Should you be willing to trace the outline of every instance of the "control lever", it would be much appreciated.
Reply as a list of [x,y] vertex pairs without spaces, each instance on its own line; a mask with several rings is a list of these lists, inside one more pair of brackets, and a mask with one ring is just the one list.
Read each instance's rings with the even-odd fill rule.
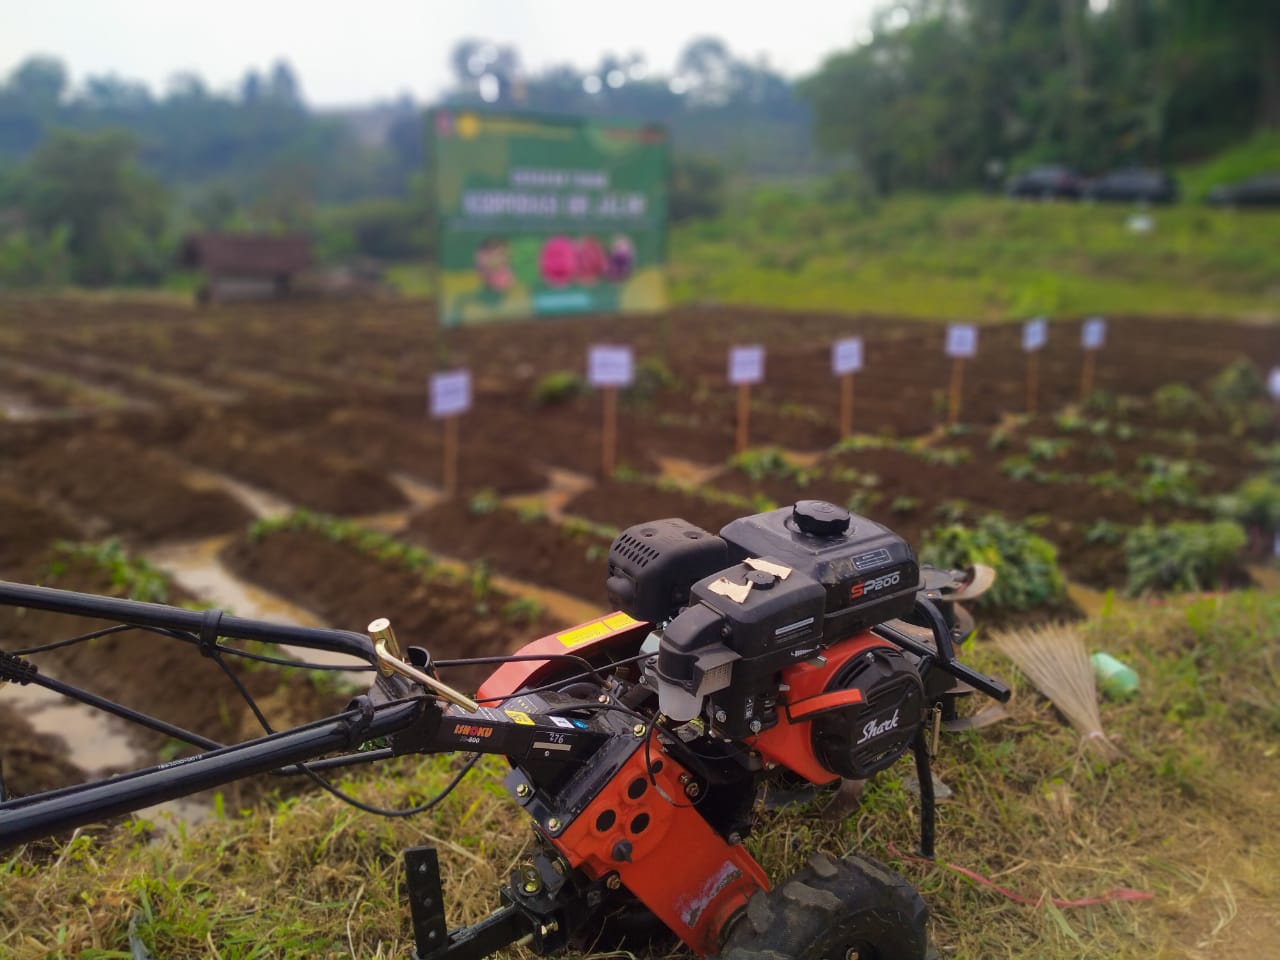
[[380,618],[369,623],[367,630],[374,645],[379,670],[386,676],[398,674],[426,688],[437,696],[471,713],[479,712],[479,703],[400,658],[400,649],[388,619]]
[[936,650],[898,629],[883,623],[872,628],[872,632],[918,657],[928,657],[944,672],[976,689],[1001,703],[1007,703],[1011,696],[1011,689],[1002,682],[979,672],[955,659],[950,630],[940,612],[930,600],[918,599],[917,608],[925,613],[932,627],[936,645]]

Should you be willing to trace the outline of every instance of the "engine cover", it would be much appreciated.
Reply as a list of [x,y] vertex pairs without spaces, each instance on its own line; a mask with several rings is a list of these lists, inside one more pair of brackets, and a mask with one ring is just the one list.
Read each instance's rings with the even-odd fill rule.
[[829,692],[857,689],[862,700],[819,715],[812,722],[812,749],[824,768],[845,778],[864,779],[891,764],[909,748],[924,715],[924,692],[922,682],[914,666],[899,650],[885,646],[876,646],[859,654],[836,671],[825,689]]

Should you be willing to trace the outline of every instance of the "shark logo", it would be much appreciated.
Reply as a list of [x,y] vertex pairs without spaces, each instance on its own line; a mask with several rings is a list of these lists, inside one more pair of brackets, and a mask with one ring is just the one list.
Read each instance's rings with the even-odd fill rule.
[[854,745],[860,745],[871,739],[881,736],[890,731],[897,728],[899,721],[899,710],[895,709],[894,714],[886,720],[878,722],[873,719],[864,726],[861,738]]

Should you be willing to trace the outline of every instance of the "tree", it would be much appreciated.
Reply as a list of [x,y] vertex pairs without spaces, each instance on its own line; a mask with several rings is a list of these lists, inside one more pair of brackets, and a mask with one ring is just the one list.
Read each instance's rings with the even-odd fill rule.
[[168,265],[164,242],[167,200],[159,182],[141,172],[136,163],[137,143],[127,134],[116,130],[92,134],[62,130],[41,144],[28,167],[23,207],[28,228],[48,237],[63,229],[74,281],[94,285],[159,279]]
[[67,70],[61,61],[48,56],[35,56],[27,59],[14,70],[8,79],[7,92],[36,111],[48,114],[56,110],[68,84]]

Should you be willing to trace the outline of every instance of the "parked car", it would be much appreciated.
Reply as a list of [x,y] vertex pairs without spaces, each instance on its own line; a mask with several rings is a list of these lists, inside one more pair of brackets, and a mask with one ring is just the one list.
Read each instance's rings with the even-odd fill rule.
[[1220,185],[1210,189],[1206,199],[1209,204],[1224,206],[1280,206],[1280,173],[1271,173],[1257,176],[1234,184]]
[[1006,194],[1011,197],[1023,197],[1077,199],[1081,193],[1081,179],[1073,170],[1061,165],[1042,165],[1030,169],[1011,178],[1006,187]]
[[1128,202],[1171,203],[1177,200],[1178,190],[1176,181],[1166,171],[1144,168],[1124,168],[1108,172],[1088,182],[1084,189],[1084,196],[1089,199],[1105,202]]

